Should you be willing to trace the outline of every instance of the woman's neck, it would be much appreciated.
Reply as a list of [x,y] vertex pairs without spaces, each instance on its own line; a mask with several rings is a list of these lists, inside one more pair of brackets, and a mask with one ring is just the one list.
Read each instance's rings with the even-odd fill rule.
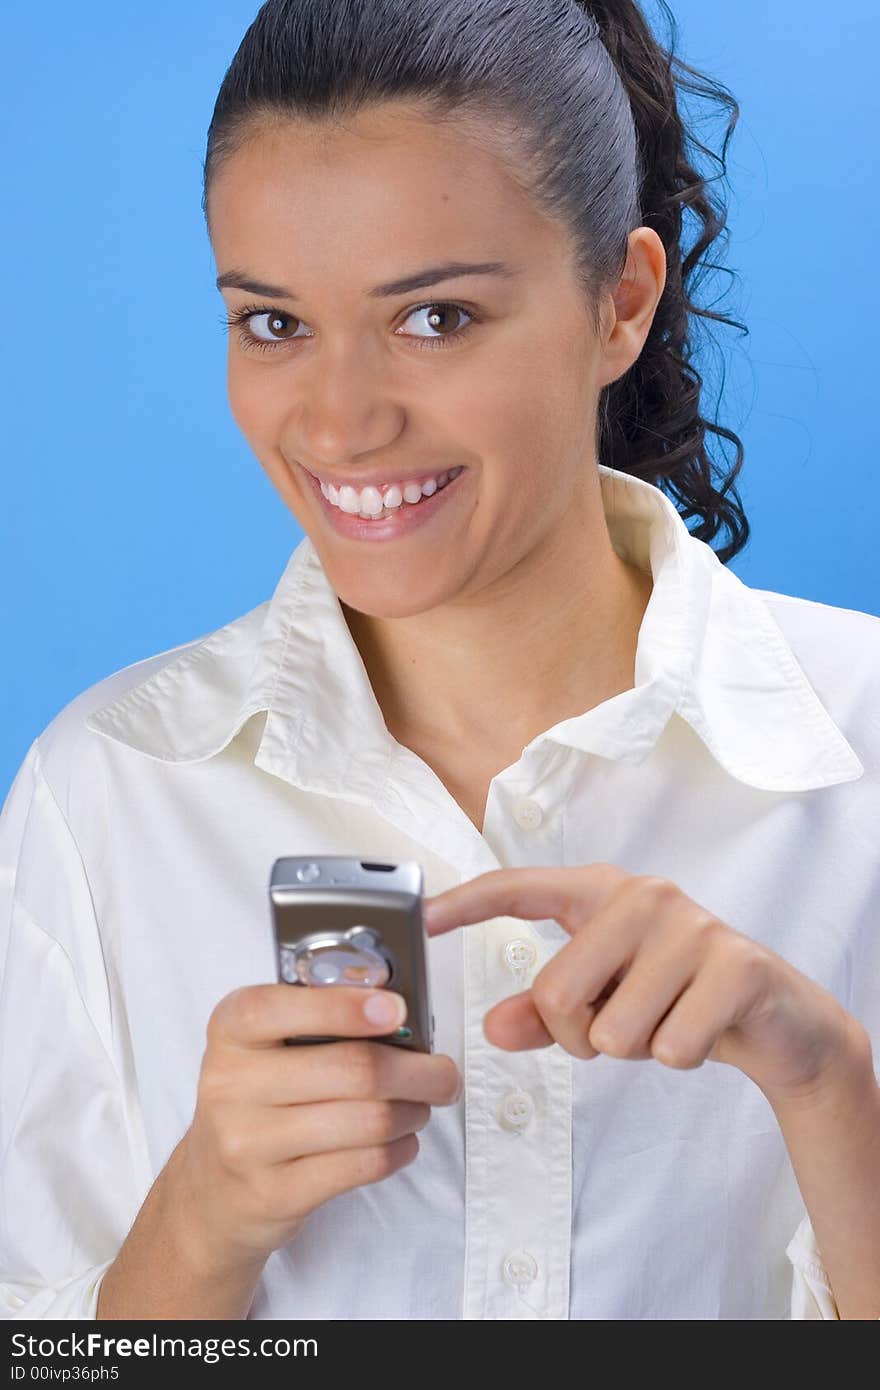
[[477,594],[408,619],[377,619],[343,605],[343,611],[389,731],[404,744],[445,748],[478,746],[504,757],[561,720],[581,714],[633,686],[638,635],[653,586],[652,576],[624,562],[612,547],[604,518],[593,548],[583,533],[574,559],[566,546],[546,547],[542,555],[531,554],[520,568]]

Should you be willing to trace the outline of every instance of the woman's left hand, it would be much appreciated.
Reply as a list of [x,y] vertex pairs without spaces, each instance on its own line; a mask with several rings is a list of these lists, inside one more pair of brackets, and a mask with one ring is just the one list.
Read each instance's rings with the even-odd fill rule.
[[775,952],[730,927],[663,877],[631,874],[609,863],[572,867],[515,867],[490,871],[424,901],[425,923],[429,937],[505,914],[527,920],[555,919],[571,937],[534,977],[531,987],[494,1005],[484,1017],[484,1033],[493,1046],[512,1051],[559,1045],[576,1057],[587,1060],[601,1053],[624,1059],[653,1058],[674,1069],[695,1069],[706,1059],[734,1065],[752,1079],[772,1102],[811,1093],[829,1068],[845,1057],[854,1031],[861,1027],[833,996]]

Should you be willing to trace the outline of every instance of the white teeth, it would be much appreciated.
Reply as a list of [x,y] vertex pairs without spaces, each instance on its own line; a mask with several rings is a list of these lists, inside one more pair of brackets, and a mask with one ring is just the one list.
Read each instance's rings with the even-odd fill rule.
[[377,487],[370,485],[360,490],[348,485],[338,488],[332,484],[321,482],[320,487],[325,498],[344,512],[374,518],[382,514],[385,509],[393,510],[401,506],[403,501],[413,505],[419,502],[423,496],[430,496],[460,472],[461,468],[447,471],[422,483],[407,483],[402,490],[396,483],[387,488],[383,496]]

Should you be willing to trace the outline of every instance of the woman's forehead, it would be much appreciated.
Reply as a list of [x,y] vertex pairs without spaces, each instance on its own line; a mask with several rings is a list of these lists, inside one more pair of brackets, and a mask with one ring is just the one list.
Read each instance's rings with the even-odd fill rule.
[[[439,132],[406,116],[395,129],[386,118],[380,126],[367,126],[368,143],[350,121],[332,131],[300,122],[260,131],[219,165],[212,181],[209,208],[212,239],[221,273],[232,266],[244,267],[286,286],[297,265],[340,265],[340,255],[364,268],[364,291],[405,272],[444,261],[491,262],[525,265],[559,251],[560,229],[536,209],[519,184],[507,175],[503,161],[446,128]],[[270,278],[266,259],[281,267]]]

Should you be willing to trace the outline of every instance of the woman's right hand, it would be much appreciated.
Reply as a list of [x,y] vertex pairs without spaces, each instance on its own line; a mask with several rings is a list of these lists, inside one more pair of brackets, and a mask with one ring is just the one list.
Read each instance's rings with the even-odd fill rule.
[[[461,1076],[452,1058],[444,1054],[424,1054],[376,1040],[398,1028],[404,1016],[379,1023],[369,1022],[363,1010],[368,1000],[405,1001],[390,990],[353,986],[299,987],[283,983],[240,987],[221,999],[210,1016],[193,1121],[175,1153],[180,1218],[195,1261],[205,1270],[262,1267],[271,1252],[293,1238],[311,1211],[340,1192],[385,1179],[414,1160],[419,1150],[418,1132],[429,1122],[431,1106],[454,1104],[460,1096]],[[345,1041],[285,1046],[284,1037],[338,1035]]]

